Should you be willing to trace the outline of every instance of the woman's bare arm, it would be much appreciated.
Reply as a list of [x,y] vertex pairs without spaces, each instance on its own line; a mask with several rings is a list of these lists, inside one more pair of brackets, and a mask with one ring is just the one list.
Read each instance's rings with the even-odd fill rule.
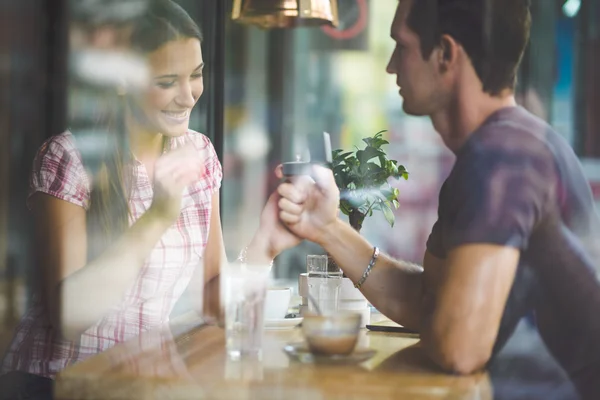
[[104,252],[101,256],[89,263],[86,262],[87,246],[86,211],[81,207],[43,193],[35,193],[31,199],[31,207],[36,219],[36,246],[44,274],[45,299],[53,324],[66,339],[77,340],[80,334],[102,318],[109,310],[121,301],[126,290],[133,282],[146,257],[171,223],[150,212],[145,214],[115,243]]
[[126,291],[134,281],[144,261],[165,231],[176,219],[180,213],[181,197],[184,188],[199,177],[202,172],[202,162],[191,148],[182,148],[166,154],[156,162],[154,178],[154,196],[151,208],[143,215],[97,258],[88,262],[87,251],[86,211],[82,207],[40,192],[34,194],[31,199],[31,206],[36,222],[36,240],[40,263],[43,271],[45,301],[53,324],[65,338],[77,341],[81,333],[96,323],[121,302]]

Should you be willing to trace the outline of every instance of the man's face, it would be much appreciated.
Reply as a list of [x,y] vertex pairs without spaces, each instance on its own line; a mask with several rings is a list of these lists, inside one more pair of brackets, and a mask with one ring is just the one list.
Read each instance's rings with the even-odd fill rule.
[[419,36],[407,26],[406,20],[414,0],[400,0],[391,29],[391,35],[396,45],[386,69],[388,73],[396,75],[396,82],[400,89],[399,93],[403,98],[403,108],[406,113],[412,115],[431,115],[439,108],[441,99],[445,97],[440,95],[441,85],[439,85],[440,77],[436,60],[436,51],[432,52],[429,58],[424,60],[421,52]]

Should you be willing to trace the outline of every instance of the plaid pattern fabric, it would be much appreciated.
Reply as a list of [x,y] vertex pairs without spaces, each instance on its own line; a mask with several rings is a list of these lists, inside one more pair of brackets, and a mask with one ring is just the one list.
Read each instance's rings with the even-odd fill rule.
[[[187,286],[195,268],[201,266],[201,258],[208,239],[212,194],[220,188],[222,177],[221,165],[212,145],[207,137],[194,131],[188,131],[184,136],[168,139],[165,145],[165,153],[186,143],[192,142],[206,161],[206,174],[202,179],[185,189],[182,204],[182,210],[178,220],[168,229],[147,258],[134,283],[125,294],[122,303],[113,309],[102,319],[83,333],[79,343],[67,341],[59,337],[51,325],[39,298],[34,296],[31,306],[22,320],[2,365],[2,371],[20,370],[48,377],[52,377],[66,366],[109,348],[115,344],[136,336],[141,332],[158,327],[168,322],[169,314]],[[72,135],[68,132],[53,137],[43,144],[36,157],[30,183],[30,195],[36,192],[42,192],[85,208],[89,207],[90,184]],[[140,162],[134,161],[134,186],[129,203],[131,211],[130,223],[134,222],[150,207],[153,196],[152,186],[144,167]]]

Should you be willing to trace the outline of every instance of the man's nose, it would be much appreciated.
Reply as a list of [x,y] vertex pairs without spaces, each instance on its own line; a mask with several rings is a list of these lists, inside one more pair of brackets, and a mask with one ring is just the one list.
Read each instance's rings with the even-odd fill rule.
[[389,74],[396,74],[397,72],[397,71],[394,65],[395,54],[395,50],[390,57],[390,58],[386,67],[386,72]]

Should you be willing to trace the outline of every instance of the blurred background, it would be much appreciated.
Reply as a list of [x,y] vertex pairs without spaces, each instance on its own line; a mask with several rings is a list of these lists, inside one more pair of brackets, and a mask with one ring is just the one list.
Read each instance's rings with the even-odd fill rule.
[[[405,116],[394,79],[384,71],[393,47],[389,29],[398,0],[338,0],[340,25],[338,30],[317,27],[276,30],[265,30],[232,22],[230,0],[179,0],[180,4],[200,23],[204,34],[205,92],[194,112],[190,127],[211,137],[224,168],[221,214],[228,257],[233,260],[255,231],[263,205],[278,183],[272,172],[280,162],[293,160],[306,152],[306,135],[325,131],[331,134],[333,148],[351,149],[365,137],[386,129],[387,155],[406,167],[411,177],[392,184],[400,190],[400,208],[395,211],[397,221],[392,228],[380,212],[366,219],[361,233],[389,254],[420,263],[427,236],[436,217],[437,193],[453,162],[453,155],[444,148],[428,119]],[[32,221],[25,205],[30,168],[35,152],[46,138],[68,128],[69,104],[75,102],[84,109],[86,100],[68,72],[72,56],[69,46],[70,26],[75,15],[68,0],[8,0],[0,3],[0,316],[0,352],[26,306],[28,289],[36,274],[32,260]],[[518,100],[525,107],[553,125],[568,140],[580,158],[596,198],[600,205],[600,0],[532,0],[533,23],[531,40],[519,75]],[[277,258],[274,278],[294,282],[305,267],[305,255],[322,253],[322,249],[305,242]]]

